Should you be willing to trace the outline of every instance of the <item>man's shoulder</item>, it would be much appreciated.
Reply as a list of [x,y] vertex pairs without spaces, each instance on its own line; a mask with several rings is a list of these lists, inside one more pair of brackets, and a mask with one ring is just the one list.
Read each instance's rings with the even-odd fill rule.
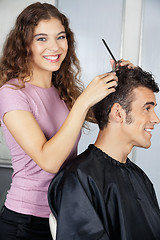
[[63,167],[54,178],[53,181],[54,183],[58,179],[59,182],[59,179],[65,179],[72,175],[73,175],[77,176],[77,172],[80,170],[87,174],[87,169],[95,168],[94,167],[92,163],[95,156],[93,146],[94,145],[89,145],[87,149],[83,152],[78,155],[68,164]]
[[86,150],[78,155],[77,156],[77,157],[65,168],[72,172],[77,172],[79,170],[83,171],[84,173],[88,174],[92,171],[95,171],[98,166],[99,168],[103,165],[105,161],[99,152],[99,148],[98,150],[93,144],[90,144]]
[[130,164],[132,168],[132,172],[133,171],[137,174],[142,178],[143,178],[143,180],[150,184],[152,184],[151,180],[149,178],[142,168],[136,164],[132,161],[130,161]]
[[84,163],[89,164],[89,163],[94,156],[95,156],[94,153],[94,148],[92,144],[90,144],[86,150],[81,153],[77,155],[70,165],[72,166],[76,166],[79,167],[83,165]]
[[99,155],[98,149],[91,144],[90,144],[87,149],[76,157],[75,158],[72,162],[65,166],[55,177],[52,181],[55,186],[62,185],[68,181],[72,180],[74,179],[78,181],[82,181],[89,178],[96,182],[100,182],[100,178],[103,182],[104,168],[104,162]]
[[[69,191],[75,189],[73,188],[80,185],[84,188],[89,190],[88,185],[89,181],[94,182],[95,184],[99,181],[96,180],[99,179],[99,175],[97,173],[96,163],[98,160],[95,154],[95,150],[94,145],[89,145],[87,149],[76,157],[72,162],[64,167],[53,179],[50,184],[48,192],[49,200],[49,204],[52,211],[54,212],[54,209],[57,209],[57,203],[61,201],[56,200],[60,198],[61,198],[61,194],[65,192],[64,189],[69,189]],[[103,178],[102,174],[100,179],[102,179]]]

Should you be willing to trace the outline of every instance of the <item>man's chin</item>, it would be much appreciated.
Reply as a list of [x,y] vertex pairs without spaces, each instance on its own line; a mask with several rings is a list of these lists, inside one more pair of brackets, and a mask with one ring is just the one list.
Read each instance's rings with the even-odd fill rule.
[[148,144],[143,147],[143,148],[147,149],[151,147],[151,143],[148,143]]
[[150,148],[151,144],[151,142],[147,142],[149,143],[146,143],[142,145],[143,144],[139,145],[137,143],[136,147],[138,147],[146,149]]

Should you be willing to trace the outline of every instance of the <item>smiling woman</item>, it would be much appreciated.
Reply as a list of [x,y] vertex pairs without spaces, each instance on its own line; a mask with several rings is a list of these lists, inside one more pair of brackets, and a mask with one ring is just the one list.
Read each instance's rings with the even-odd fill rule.
[[13,171],[11,187],[7,195],[6,201],[0,217],[0,224],[1,240],[20,239],[43,239],[47,240],[52,239],[50,233],[48,219],[50,212],[47,197],[48,185],[64,163],[72,160],[77,153],[77,147],[80,136],[81,129],[85,119],[94,121],[90,109],[94,104],[101,100],[109,94],[115,91],[115,87],[117,84],[117,78],[115,73],[105,73],[94,78],[83,92],[83,86],[79,79],[80,73],[80,66],[75,51],[75,46],[74,35],[69,26],[67,18],[52,5],[46,3],[42,4],[38,2],[30,5],[21,12],[17,18],[16,23],[5,42],[4,49],[0,63],[0,118],[6,141],[11,153]]
[[[31,82],[33,85],[37,78],[38,80],[37,84],[42,87],[51,87],[51,80],[50,82],[52,72],[54,72],[58,70],[66,56],[68,48],[68,44],[64,27],[58,19],[52,18],[48,20],[42,20],[35,28],[33,41],[31,45],[32,55],[32,64],[33,74],[34,78],[32,78]],[[46,71],[48,71],[48,81],[44,81],[44,76],[46,79]]]

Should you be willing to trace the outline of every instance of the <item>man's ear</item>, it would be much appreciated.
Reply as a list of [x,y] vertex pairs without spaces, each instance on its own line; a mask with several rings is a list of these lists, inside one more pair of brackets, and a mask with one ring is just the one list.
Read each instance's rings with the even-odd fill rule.
[[112,119],[113,119],[117,122],[123,122],[123,121],[125,118],[125,111],[119,103],[114,103],[111,109],[111,112],[110,112]]

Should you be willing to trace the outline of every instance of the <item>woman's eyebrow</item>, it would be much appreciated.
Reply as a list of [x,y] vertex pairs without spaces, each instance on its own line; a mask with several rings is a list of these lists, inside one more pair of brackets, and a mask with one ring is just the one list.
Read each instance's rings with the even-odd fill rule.
[[[39,34],[35,34],[34,37],[44,36],[48,36],[48,34],[44,33],[37,33]],[[66,32],[64,31],[62,31],[58,33],[57,36],[59,36],[61,34],[66,34]]]
[[67,33],[65,31],[61,31],[61,32],[56,35],[65,34]]
[[34,37],[43,36],[47,36],[49,34],[42,33],[38,33],[40,34],[35,34]]

